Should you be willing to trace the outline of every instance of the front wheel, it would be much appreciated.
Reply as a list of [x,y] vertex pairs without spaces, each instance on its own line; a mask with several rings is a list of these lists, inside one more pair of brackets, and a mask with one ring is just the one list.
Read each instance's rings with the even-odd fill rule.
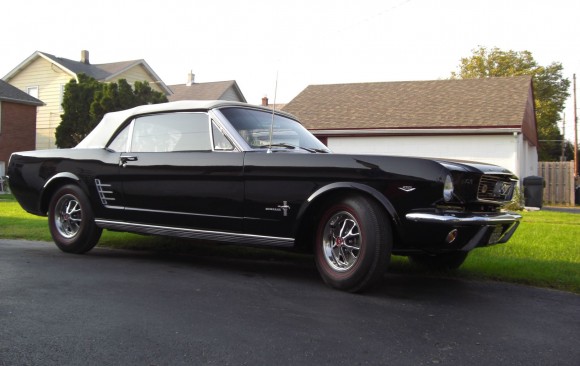
[[102,229],[96,226],[91,206],[84,192],[77,185],[67,185],[58,189],[52,197],[50,202],[48,219],[50,231],[53,239],[58,248],[65,252],[80,254],[91,250],[97,243],[102,233]]
[[425,254],[420,254],[409,256],[411,262],[425,268],[432,270],[454,270],[458,268],[463,264],[467,257],[468,252],[453,252],[449,253],[435,254],[431,255]]
[[369,288],[378,282],[383,276],[387,268],[392,248],[392,235],[390,223],[384,210],[373,200],[363,196],[353,195],[348,196],[329,206],[323,211],[317,228],[315,246],[315,258],[318,271],[325,282],[332,287],[349,292],[358,292]]

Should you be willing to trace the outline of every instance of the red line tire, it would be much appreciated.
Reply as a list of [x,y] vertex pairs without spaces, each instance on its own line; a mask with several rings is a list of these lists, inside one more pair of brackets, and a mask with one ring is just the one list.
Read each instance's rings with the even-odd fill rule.
[[315,259],[318,270],[325,283],[334,288],[350,292],[359,292],[370,288],[378,283],[383,277],[389,263],[392,247],[392,231],[390,221],[384,209],[373,199],[360,195],[348,195],[326,207],[323,211],[316,231],[315,252]]

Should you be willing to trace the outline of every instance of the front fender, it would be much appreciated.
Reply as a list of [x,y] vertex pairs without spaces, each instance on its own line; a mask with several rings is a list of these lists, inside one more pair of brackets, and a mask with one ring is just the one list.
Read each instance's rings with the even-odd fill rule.
[[382,205],[388,213],[392,219],[393,223],[397,228],[401,225],[401,220],[396,210],[388,198],[384,196],[381,192],[370,186],[364,184],[352,182],[335,182],[320,188],[312,194],[310,196],[303,204],[300,209],[297,216],[297,225],[294,231],[296,233],[300,226],[300,224],[311,207],[320,199],[330,193],[340,190],[346,190],[352,192],[361,192],[370,195]]

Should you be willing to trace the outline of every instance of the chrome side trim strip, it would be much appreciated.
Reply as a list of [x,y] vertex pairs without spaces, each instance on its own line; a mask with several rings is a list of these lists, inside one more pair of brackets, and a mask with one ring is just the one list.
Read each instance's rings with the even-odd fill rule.
[[152,225],[128,222],[123,222],[99,219],[95,219],[96,225],[101,228],[121,231],[134,232],[155,235],[160,235],[202,240],[208,240],[238,244],[264,246],[283,247],[292,247],[294,244],[294,238],[265,236],[240,233],[224,232],[183,228]]
[[469,225],[484,225],[509,224],[521,220],[522,216],[514,213],[504,213],[489,215],[482,214],[482,215],[457,216],[450,213],[439,214],[433,213],[422,213],[419,212],[415,213],[409,213],[405,215],[406,219],[414,222],[423,223],[432,223]]
[[234,219],[240,219],[240,217],[231,216],[217,215],[202,214],[186,212],[173,211],[159,210],[148,209],[128,207],[124,207],[125,210],[129,211],[150,212],[155,213],[172,214],[192,216],[207,217],[219,218]]
[[118,206],[106,205],[103,207],[110,209],[120,210],[124,210],[125,208],[126,207]]

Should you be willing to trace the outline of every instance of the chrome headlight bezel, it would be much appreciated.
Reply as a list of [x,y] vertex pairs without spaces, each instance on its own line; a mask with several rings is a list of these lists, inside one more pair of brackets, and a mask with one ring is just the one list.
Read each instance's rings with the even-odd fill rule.
[[452,176],[448,174],[446,177],[443,187],[443,198],[445,202],[449,202],[453,199],[454,193],[454,188]]

